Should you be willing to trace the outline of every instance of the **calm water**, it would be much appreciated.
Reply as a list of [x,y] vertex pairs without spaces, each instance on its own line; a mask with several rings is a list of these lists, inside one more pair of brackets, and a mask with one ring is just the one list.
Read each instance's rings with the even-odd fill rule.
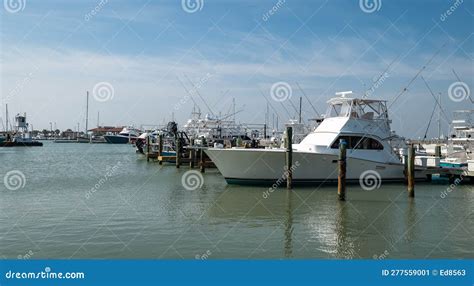
[[474,187],[464,184],[442,198],[439,194],[447,188],[447,184],[417,184],[415,201],[408,200],[404,185],[388,185],[374,191],[365,191],[357,186],[348,186],[348,202],[341,203],[336,200],[336,187],[312,188],[299,188],[290,193],[283,189],[274,192],[266,199],[261,195],[268,188],[229,186],[215,169],[204,174],[203,188],[192,191],[185,189],[181,182],[182,175],[190,168],[184,167],[178,170],[174,167],[149,163],[134,152],[131,146],[119,145],[57,144],[46,142],[44,147],[32,148],[0,149],[0,180],[10,171],[16,170],[24,174],[25,181],[20,175],[20,185],[9,185],[20,189],[10,191],[2,181],[0,185],[0,258],[155,258],[286,258],[425,258],[474,258]]

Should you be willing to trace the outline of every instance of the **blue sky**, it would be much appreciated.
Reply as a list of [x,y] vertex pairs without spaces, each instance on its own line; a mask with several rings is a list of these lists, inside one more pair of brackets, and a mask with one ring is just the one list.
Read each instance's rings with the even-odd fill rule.
[[[185,123],[194,105],[182,84],[192,91],[191,81],[213,112],[225,114],[231,110],[232,98],[236,100],[239,113],[236,118],[241,122],[264,123],[267,101],[271,104],[270,111],[280,116],[280,123],[295,115],[294,106],[304,91],[319,112],[326,110],[325,102],[338,91],[352,90],[361,96],[390,65],[385,80],[372,92],[371,97],[393,100],[435,53],[440,51],[421,74],[429,83],[435,95],[441,92],[443,107],[449,118],[454,109],[473,109],[470,100],[454,101],[447,96],[450,85],[457,81],[452,68],[470,89],[474,89],[474,1],[397,1],[381,0],[367,1],[368,5],[376,5],[377,9],[369,14],[359,1],[260,1],[214,0],[188,1],[201,8],[191,14],[185,10],[187,6],[180,1],[53,1],[12,0],[4,2],[1,13],[1,79],[2,105],[9,103],[10,113],[26,112],[35,129],[49,128],[49,122],[57,122],[58,129],[74,128],[79,121],[83,128],[85,113],[85,93],[101,82],[108,82],[113,88],[113,98],[99,102],[91,95],[90,121],[95,125],[98,110],[101,125],[158,124],[171,119],[173,112],[179,123]],[[390,114],[393,120],[393,128],[403,135],[411,137],[423,136],[435,102],[419,76],[391,107]],[[288,83],[292,92],[291,98],[281,103],[271,99],[271,87],[278,82]],[[308,102],[304,100],[304,118],[309,119],[315,116]],[[204,113],[210,113],[196,92],[193,97]],[[17,2],[23,8],[13,14],[6,2]],[[437,129],[432,127],[429,135],[436,136]],[[444,134],[449,130],[443,117]],[[444,14],[451,7],[450,15]]]

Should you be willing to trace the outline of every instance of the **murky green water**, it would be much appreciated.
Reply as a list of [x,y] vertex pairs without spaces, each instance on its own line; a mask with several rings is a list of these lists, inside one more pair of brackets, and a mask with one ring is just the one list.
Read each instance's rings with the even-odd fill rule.
[[[268,188],[228,186],[216,170],[210,170],[205,174],[202,189],[186,190],[181,181],[183,174],[190,169],[185,167],[178,170],[174,167],[148,163],[134,152],[131,146],[119,145],[59,144],[46,142],[44,147],[32,148],[0,149],[0,179],[4,179],[7,173],[15,170],[25,174],[18,185],[12,180],[8,186],[2,181],[0,185],[0,258],[155,258],[339,258],[473,258],[474,254],[474,189],[472,185],[459,186],[442,198],[440,194],[447,189],[447,184],[417,184],[415,201],[408,199],[403,185],[388,185],[373,191],[364,191],[358,186],[349,186],[346,203],[336,201],[336,187],[312,188],[299,188],[290,193],[283,189],[272,192],[266,200],[262,194]],[[17,173],[10,173],[10,178]]]

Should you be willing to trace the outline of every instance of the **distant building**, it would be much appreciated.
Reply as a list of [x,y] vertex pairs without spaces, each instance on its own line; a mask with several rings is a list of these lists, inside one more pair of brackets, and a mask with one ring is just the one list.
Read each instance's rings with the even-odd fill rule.
[[107,134],[111,134],[115,135],[119,133],[123,130],[124,127],[117,127],[103,126],[99,126],[99,127],[88,130],[88,131],[93,133],[93,135],[98,136],[102,136]]

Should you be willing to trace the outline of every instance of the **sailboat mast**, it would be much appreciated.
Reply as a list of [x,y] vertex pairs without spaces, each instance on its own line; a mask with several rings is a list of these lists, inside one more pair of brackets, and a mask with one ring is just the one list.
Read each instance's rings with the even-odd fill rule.
[[302,121],[302,97],[300,97],[299,100],[299,122],[301,125]]
[[6,127],[5,131],[8,132],[8,126],[9,122],[8,117],[9,119],[8,115],[9,117],[8,112],[8,104],[6,104],[6,115],[5,113],[6,121]]
[[85,133],[87,136],[88,128],[88,120],[89,104],[89,91],[87,91],[86,100],[86,112],[85,129]]
[[438,116],[438,139],[441,139],[441,93],[439,93],[438,100],[439,105]]

